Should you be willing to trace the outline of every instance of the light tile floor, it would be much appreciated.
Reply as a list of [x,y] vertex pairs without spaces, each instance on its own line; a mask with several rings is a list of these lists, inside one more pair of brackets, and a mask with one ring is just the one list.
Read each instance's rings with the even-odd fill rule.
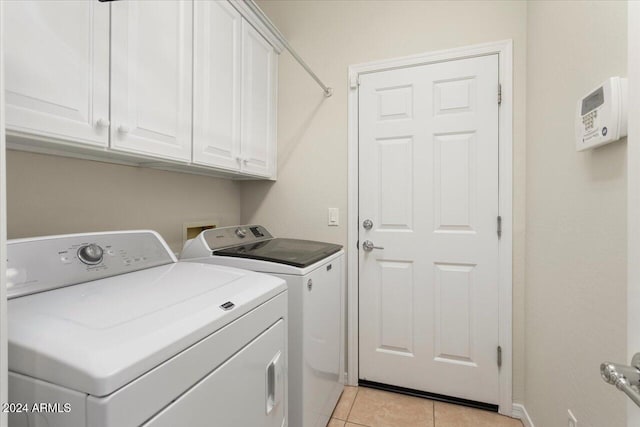
[[351,387],[347,386],[344,391],[334,411],[331,419],[327,427],[471,427],[522,427],[522,423],[518,420],[503,416],[496,413],[399,394],[362,387]]

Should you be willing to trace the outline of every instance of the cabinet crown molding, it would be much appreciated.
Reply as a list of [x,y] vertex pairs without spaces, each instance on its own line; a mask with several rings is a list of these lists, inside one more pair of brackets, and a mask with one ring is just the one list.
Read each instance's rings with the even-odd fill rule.
[[231,5],[242,15],[244,19],[256,29],[271,45],[274,49],[275,53],[279,54],[284,50],[284,46],[276,34],[273,33],[247,5],[247,1],[253,1],[251,0],[228,0]]

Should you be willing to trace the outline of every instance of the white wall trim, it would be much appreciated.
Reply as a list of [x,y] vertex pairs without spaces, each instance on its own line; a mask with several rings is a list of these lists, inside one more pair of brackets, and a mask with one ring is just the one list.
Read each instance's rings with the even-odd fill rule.
[[[7,230],[6,215],[7,211],[6,206],[6,158],[5,135],[5,125],[4,72],[4,7],[4,2],[0,2],[0,402],[8,402],[8,365],[7,356],[7,323],[6,318],[7,314],[6,289],[6,242]],[[5,427],[8,422],[8,415],[3,410],[0,414],[0,426]]]
[[[629,102],[628,111],[627,164],[627,231],[628,235],[627,266],[627,362],[631,360],[634,353],[640,350],[640,340],[637,326],[640,322],[640,266],[637,261],[640,256],[640,223],[638,219],[640,215],[640,83],[640,3],[633,1],[628,1],[628,98]],[[628,427],[637,426],[640,422],[640,409],[628,398],[627,405],[627,423]]]
[[512,409],[512,417],[515,418],[520,419],[525,427],[535,427],[524,405],[518,403],[514,403]]
[[503,233],[499,245],[499,342],[503,350],[503,363],[499,375],[500,390],[499,399],[499,413],[512,416],[512,232],[512,128],[513,112],[512,65],[513,59],[512,40],[500,41],[438,51],[405,57],[349,66],[348,125],[348,243],[347,249],[348,259],[347,271],[348,289],[348,384],[357,385],[359,376],[358,367],[359,354],[358,305],[358,251],[356,247],[358,236],[358,97],[358,87],[357,82],[360,74],[480,56],[499,54],[499,80],[502,86],[502,102],[499,112],[499,186],[500,214],[503,219]]

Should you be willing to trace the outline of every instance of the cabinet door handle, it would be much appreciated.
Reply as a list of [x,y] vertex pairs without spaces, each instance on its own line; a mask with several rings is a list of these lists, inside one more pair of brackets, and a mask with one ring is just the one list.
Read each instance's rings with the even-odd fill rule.
[[99,118],[96,122],[96,126],[101,128],[108,127],[110,124],[109,120],[108,120],[104,118]]
[[130,130],[128,126],[124,125],[120,125],[118,128],[118,132],[122,134],[125,134],[129,132]]

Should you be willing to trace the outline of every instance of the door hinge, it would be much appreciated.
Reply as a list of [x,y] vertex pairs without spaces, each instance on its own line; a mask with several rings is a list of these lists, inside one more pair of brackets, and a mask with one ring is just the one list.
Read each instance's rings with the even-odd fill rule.
[[501,346],[498,346],[497,349],[497,363],[498,367],[501,367],[502,365],[502,350]]
[[357,74],[350,76],[350,88],[353,89],[357,88],[360,84],[360,82],[359,75]]
[[497,235],[500,240],[502,233],[502,220],[501,216],[497,216]]
[[498,102],[498,105],[501,105],[502,101],[502,89],[501,84],[498,84],[498,94],[497,98]]

